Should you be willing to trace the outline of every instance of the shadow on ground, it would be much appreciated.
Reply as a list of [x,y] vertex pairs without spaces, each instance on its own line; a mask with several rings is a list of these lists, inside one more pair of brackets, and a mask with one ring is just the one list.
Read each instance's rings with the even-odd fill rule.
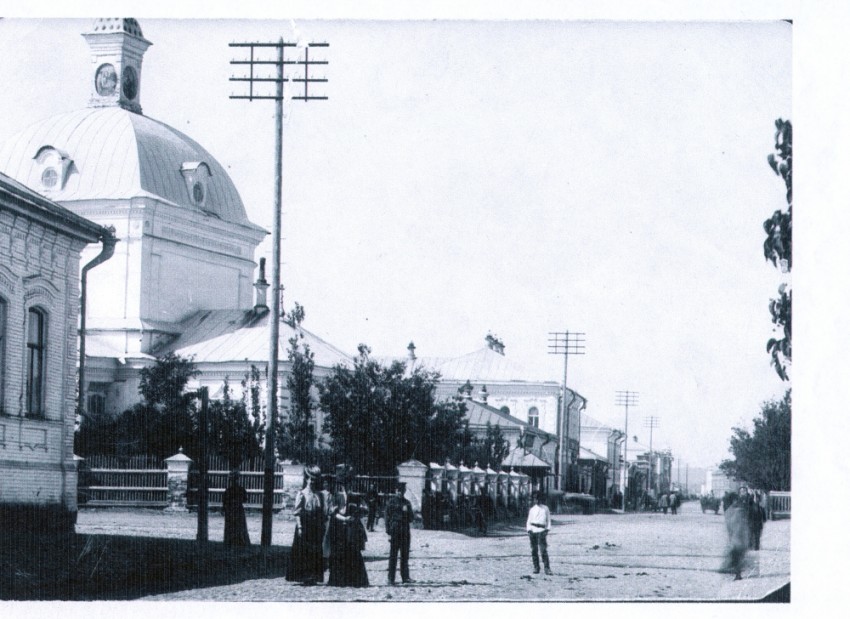
[[144,596],[198,588],[225,585],[260,578],[276,578],[284,575],[289,548],[280,546],[263,549],[257,546],[234,549],[228,548],[219,542],[198,543],[192,540],[110,535],[43,534],[0,538],[0,600],[130,600]]

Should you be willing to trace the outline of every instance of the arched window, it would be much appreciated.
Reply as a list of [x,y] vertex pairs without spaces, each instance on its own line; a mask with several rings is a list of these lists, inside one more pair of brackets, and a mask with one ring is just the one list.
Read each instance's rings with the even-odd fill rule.
[[7,302],[0,296],[0,414],[5,412],[4,406],[5,398],[4,388],[5,382],[5,374],[6,370],[5,353],[7,335]]
[[38,308],[30,308],[28,312],[27,329],[26,391],[27,415],[38,417],[44,416],[44,393],[46,349],[46,314]]
[[504,406],[500,407],[500,412],[501,412],[507,415],[510,415],[510,408],[507,406]]
[[532,406],[528,412],[528,424],[534,427],[539,427],[539,412],[537,407]]

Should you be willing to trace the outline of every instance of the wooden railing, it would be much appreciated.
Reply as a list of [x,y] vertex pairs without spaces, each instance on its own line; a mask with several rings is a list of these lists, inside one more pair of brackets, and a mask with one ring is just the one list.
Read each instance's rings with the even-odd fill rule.
[[768,493],[768,515],[771,520],[775,520],[781,518],[791,518],[791,492],[786,492],[772,491]]

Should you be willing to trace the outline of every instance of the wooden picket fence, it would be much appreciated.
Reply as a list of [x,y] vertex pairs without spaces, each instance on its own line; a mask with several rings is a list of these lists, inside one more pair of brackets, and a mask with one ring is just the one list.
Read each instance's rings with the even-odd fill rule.
[[167,503],[167,473],[163,462],[149,456],[136,456],[125,458],[113,456],[93,456],[81,462],[78,474],[78,502],[81,506],[94,507],[165,507]]
[[[240,466],[240,483],[246,490],[248,499],[245,505],[245,509],[261,509],[263,501],[265,463],[263,456],[244,461]],[[209,503],[210,508],[221,508],[223,494],[227,486],[230,469],[227,459],[221,457],[209,457],[207,478]],[[273,510],[281,510],[284,506],[284,490],[282,465],[277,463],[275,470]],[[197,469],[194,465],[190,471],[187,503],[189,507],[197,507],[198,491],[200,476]]]

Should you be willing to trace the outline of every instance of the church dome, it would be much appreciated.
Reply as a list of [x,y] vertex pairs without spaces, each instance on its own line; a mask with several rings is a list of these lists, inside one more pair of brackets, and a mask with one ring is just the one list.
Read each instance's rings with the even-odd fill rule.
[[163,123],[116,106],[112,107],[92,107],[55,116],[30,126],[0,145],[0,170],[49,198],[60,203],[88,200],[125,200],[142,197],[152,197],[178,206],[197,210],[225,221],[257,229],[248,219],[240,196],[226,171],[204,148],[186,135]]

